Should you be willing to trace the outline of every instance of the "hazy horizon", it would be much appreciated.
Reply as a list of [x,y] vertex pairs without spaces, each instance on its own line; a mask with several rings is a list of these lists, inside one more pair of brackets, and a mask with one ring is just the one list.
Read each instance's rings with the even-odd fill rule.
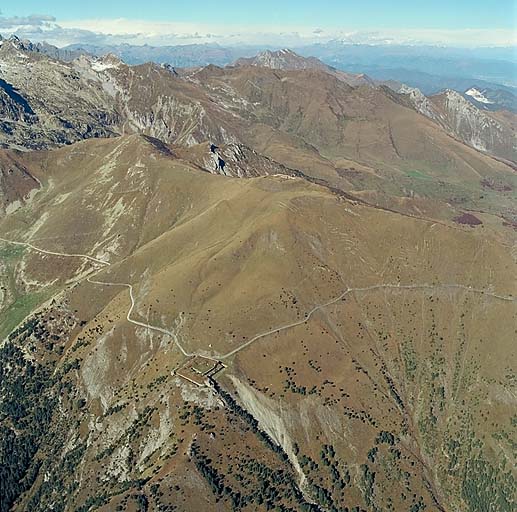
[[78,5],[59,0],[45,2],[43,11],[40,2],[29,0],[17,5],[11,5],[0,12],[0,33],[13,34],[36,41],[45,41],[60,47],[75,43],[104,45],[123,44],[161,46],[202,43],[215,43],[225,46],[247,45],[251,46],[296,47],[338,40],[348,44],[434,46],[459,48],[498,47],[515,47],[517,43],[515,28],[515,7],[512,1],[502,0],[495,9],[485,2],[460,0],[452,5],[444,0],[423,6],[405,0],[394,3],[378,0],[366,0],[359,4],[329,0],[317,3],[308,0],[277,2],[269,0],[261,2],[248,2],[245,9],[237,1],[216,2],[209,0],[199,0],[195,6],[174,2],[167,4],[151,0],[144,3],[115,1],[108,3],[94,0],[85,5]]

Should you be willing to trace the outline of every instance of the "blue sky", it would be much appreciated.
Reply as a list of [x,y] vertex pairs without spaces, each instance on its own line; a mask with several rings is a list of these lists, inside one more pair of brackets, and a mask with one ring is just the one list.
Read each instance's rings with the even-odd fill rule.
[[66,0],[24,0],[19,2],[7,2],[2,9],[3,14],[9,16],[24,16],[35,13],[52,15],[61,20],[75,20],[89,18],[122,18],[158,21],[163,20],[231,23],[279,23],[333,26],[342,24],[364,29],[381,28],[444,28],[451,29],[474,28],[512,28],[515,23],[515,0],[509,0],[340,0],[267,0],[260,1],[226,0],[197,0],[192,2],[155,0],[88,0],[81,2]]
[[163,0],[85,0],[81,2],[66,0],[25,0],[16,2],[1,2],[0,31],[12,30],[30,34],[37,39],[45,35],[56,40],[93,37],[99,39],[102,34],[109,39],[168,44],[180,39],[219,40],[228,42],[231,38],[253,42],[261,36],[264,40],[274,34],[285,39],[297,37],[301,40],[347,37],[356,38],[358,42],[401,42],[467,45],[490,44],[491,33],[494,45],[508,44],[515,41],[515,28],[517,9],[515,0],[318,0],[264,0],[260,1],[224,0],[167,1]]

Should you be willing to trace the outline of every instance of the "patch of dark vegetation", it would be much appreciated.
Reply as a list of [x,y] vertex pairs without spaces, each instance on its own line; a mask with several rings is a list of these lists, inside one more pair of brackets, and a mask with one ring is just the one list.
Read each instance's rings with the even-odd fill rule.
[[369,464],[365,464],[361,466],[362,473],[363,491],[366,504],[370,507],[374,505],[374,491],[376,476],[376,472],[371,470]]
[[[238,471],[237,480],[243,483],[249,479],[253,479],[259,485],[251,486],[240,486],[232,485],[229,474],[224,473],[216,467],[216,463],[211,458],[201,451],[200,445],[194,442],[190,450],[190,455],[198,471],[205,479],[216,497],[216,501],[224,501],[229,503],[233,511],[251,509],[279,510],[283,512],[321,512],[320,506],[305,501],[295,482],[291,473],[283,469],[273,469],[258,461],[248,457],[241,459],[237,467]],[[296,502],[295,508],[285,504]]]
[[514,190],[511,186],[506,183],[497,182],[492,179],[486,178],[482,180],[481,181],[481,185],[486,188],[500,192],[508,192]]
[[142,135],[143,138],[150,144],[160,152],[163,154],[173,157],[175,156],[170,147],[163,142],[159,139],[146,135]]
[[[462,495],[465,501],[468,505],[468,509],[474,512],[481,512],[489,510],[495,512],[504,512],[513,510],[514,499],[517,488],[511,468],[497,467],[490,463],[479,450],[477,454],[471,454],[466,461],[462,483]],[[474,441],[478,448],[481,448],[481,441]]]
[[464,213],[452,219],[456,222],[456,223],[465,225],[474,226],[483,225],[482,221],[472,214],[468,213]]
[[336,173],[341,177],[348,178],[352,176],[352,177],[361,176],[362,173],[354,168],[355,167],[352,167],[348,168],[338,168],[336,169]]
[[392,446],[394,445],[396,441],[395,437],[392,433],[384,431],[381,431],[377,437],[375,441],[376,444],[380,444],[384,443]]
[[12,508],[35,511],[53,510],[59,512],[64,510],[79,486],[72,476],[84,457],[87,443],[78,438],[70,450],[63,452],[64,443],[75,426],[72,410],[76,412],[86,405],[65,372],[56,372],[56,366],[77,320],[68,313],[64,304],[53,304],[53,309],[37,313],[10,334],[6,342],[0,350],[0,496],[0,512],[6,512]]
[[35,457],[42,439],[48,430],[57,401],[49,392],[54,384],[51,368],[26,359],[21,349],[9,341],[0,350],[0,496],[0,512],[8,512],[19,497],[31,487],[39,474],[40,462]]
[[281,446],[275,443],[271,437],[265,432],[259,428],[258,421],[247,411],[238,404],[235,399],[214,380],[210,378],[210,381],[214,389],[224,401],[231,411],[241,417],[246,422],[261,441],[270,449],[276,453],[283,462],[288,462],[289,460],[287,455]]

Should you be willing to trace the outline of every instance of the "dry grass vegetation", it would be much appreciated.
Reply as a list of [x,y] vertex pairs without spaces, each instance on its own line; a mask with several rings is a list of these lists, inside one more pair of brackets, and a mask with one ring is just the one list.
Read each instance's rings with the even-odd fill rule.
[[[33,244],[33,248],[1,242],[0,348],[2,454],[8,464],[2,474],[12,492],[2,510],[112,511],[234,510],[325,511],[510,511],[515,490],[514,474],[516,291],[515,232],[501,224],[502,215],[509,216],[515,188],[482,186],[479,174],[515,186],[515,176],[504,166],[453,141],[449,153],[423,163],[415,133],[436,133],[428,120],[412,129],[414,112],[399,105],[393,125],[358,129],[356,121],[342,121],[328,137],[323,127],[332,124],[332,108],[318,103],[307,110],[314,115],[298,122],[292,113],[280,120],[287,134],[281,142],[264,143],[265,154],[307,174],[312,150],[300,142],[309,136],[326,156],[314,157],[313,176],[274,175],[240,179],[201,172],[199,155],[172,151],[140,135],[83,142],[50,152],[29,155],[26,164],[43,185],[28,204],[0,219],[0,237]],[[280,108],[286,97],[298,102],[298,88],[312,86],[289,74],[268,91],[267,103],[246,80],[257,80],[254,70],[234,71],[225,78],[251,101]],[[174,374],[175,368],[204,375],[215,359],[226,367],[197,386]],[[483,223],[471,227],[452,220],[474,204],[487,206],[475,211]],[[346,133],[346,151],[329,148],[330,140],[340,141]],[[255,119],[266,125],[271,114],[264,105]],[[345,84],[330,84],[325,101]],[[408,162],[396,166],[397,152],[406,154]],[[386,99],[382,108],[395,109]]]

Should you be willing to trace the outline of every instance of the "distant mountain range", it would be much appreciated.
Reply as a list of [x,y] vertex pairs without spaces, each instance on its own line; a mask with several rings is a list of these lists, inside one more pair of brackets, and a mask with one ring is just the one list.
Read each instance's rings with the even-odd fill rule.
[[[432,77],[436,81],[420,87],[426,93],[438,92],[432,88],[444,89],[452,85],[443,82],[463,79],[483,81],[510,87],[517,88],[517,56],[509,54],[496,48],[480,50],[479,54],[474,50],[465,50],[427,46],[371,45],[351,45],[338,42],[313,45],[298,50],[302,55],[310,54],[339,69],[352,69],[357,72],[365,72],[382,79],[392,79],[408,82],[411,78],[410,72],[418,73],[416,78],[425,76]],[[403,80],[400,75],[405,72]]]
[[[423,46],[352,45],[337,41],[313,45],[294,49],[298,54],[308,57],[312,56],[337,69],[352,73],[366,74],[377,80],[395,80],[420,89],[426,94],[432,94],[448,88],[463,91],[473,86],[485,88],[498,89],[515,94],[517,83],[517,68],[515,52],[511,49],[483,48],[477,51]],[[129,64],[138,64],[150,61],[170,64],[177,67],[192,67],[212,64],[223,66],[231,63],[240,58],[252,57],[261,51],[277,49],[258,47],[224,47],[214,44],[153,47],[128,45],[100,46],[75,44],[64,49],[73,52],[86,52],[99,56],[112,52]]]
[[102,56],[110,53],[116,55],[129,65],[134,65],[149,62],[166,63],[176,67],[197,67],[211,64],[222,66],[229,64],[242,57],[251,57],[262,49],[257,47],[231,48],[223,47],[216,44],[193,44],[174,46],[160,46],[160,47],[145,45],[140,46],[127,44],[103,46],[88,44],[74,44],[63,48],[74,53],[87,53],[97,56]]
[[[369,79],[384,83],[395,82],[418,88],[427,95],[450,89],[463,93],[472,88],[479,90],[490,91],[490,102],[476,105],[491,110],[506,109],[517,113],[517,65],[515,61],[515,52],[511,49],[493,49],[483,48],[478,51],[429,47],[351,45],[337,41],[324,44],[297,48],[297,53],[310,59],[316,57],[329,66],[350,75],[367,75]],[[64,61],[70,61],[84,54],[99,56],[114,54],[128,64],[133,65],[149,62],[164,63],[180,68],[198,67],[212,64],[224,67],[242,59],[254,59],[258,53],[271,54],[274,50],[251,46],[241,47],[225,47],[215,44],[200,44],[156,47],[147,45],[138,46],[126,44],[105,46],[86,44],[76,44],[61,48],[44,43],[31,43],[14,37],[18,44]]]
[[[28,41],[12,38],[5,41],[0,49],[0,71],[4,78],[0,84],[0,98],[3,102],[5,114],[3,118],[4,133],[0,134],[0,142],[6,147],[28,147],[34,149],[87,138],[111,136],[131,129],[150,130],[148,134],[168,142],[192,143],[211,138],[233,143],[239,139],[237,132],[230,136],[235,129],[235,121],[208,120],[210,116],[203,114],[206,120],[197,127],[198,132],[184,131],[191,124],[190,113],[200,108],[191,100],[198,95],[189,90],[177,94],[189,84],[203,82],[203,77],[238,74],[243,75],[248,68],[263,68],[286,71],[309,71],[355,88],[361,86],[377,91],[378,97],[386,97],[398,103],[404,103],[429,118],[455,137],[471,146],[506,160],[517,161],[514,137],[515,117],[496,116],[491,112],[497,105],[498,91],[483,89],[494,100],[486,98],[477,89],[469,88],[470,95],[447,89],[444,93],[445,102],[435,100],[441,95],[427,97],[419,90],[397,82],[381,82],[363,74],[346,73],[331,67],[314,57],[304,57],[288,49],[274,51],[266,50],[251,58],[239,58],[232,67],[220,68],[213,65],[183,70],[179,73],[168,65],[149,63],[131,67],[113,53],[99,58],[83,53],[79,50],[60,50],[48,45],[35,45]],[[142,74],[144,69],[154,73],[155,77],[150,85],[157,91],[156,104],[152,104],[138,92],[145,87],[145,72],[136,83],[134,73]],[[356,92],[358,104],[368,104],[367,109],[371,108],[370,92]],[[80,55],[64,67],[55,57],[56,52],[63,52],[68,57]],[[257,115],[247,103],[251,99],[245,98],[240,108],[245,112],[244,116]],[[362,116],[360,108],[355,106],[347,116]],[[185,95],[190,98],[187,106],[179,107],[180,98]],[[230,95],[224,98],[223,105],[231,105],[236,99]],[[30,67],[19,66],[19,59],[31,63]],[[158,104],[165,102],[170,104],[166,109]],[[156,116],[164,116],[162,122],[156,122]],[[185,126],[176,133],[172,127]],[[150,118],[148,112],[158,109]],[[237,109],[236,104],[225,112]],[[221,113],[212,112],[219,119]],[[167,99],[158,99],[161,93]]]

